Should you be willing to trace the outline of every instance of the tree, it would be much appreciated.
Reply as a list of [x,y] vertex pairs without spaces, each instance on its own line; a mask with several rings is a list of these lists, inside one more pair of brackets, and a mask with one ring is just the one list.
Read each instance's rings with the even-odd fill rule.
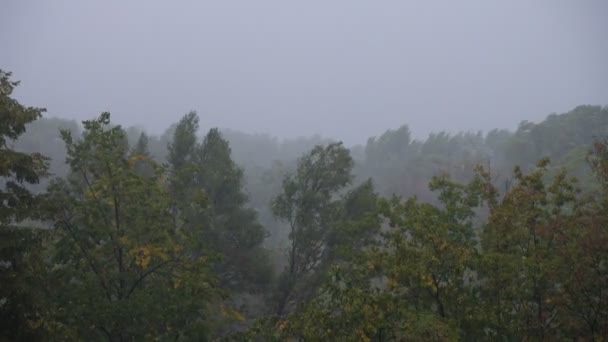
[[586,337],[590,340],[599,340],[608,335],[608,298],[605,293],[608,283],[608,230],[608,163],[608,140],[599,140],[594,143],[588,157],[588,161],[595,176],[598,189],[578,199],[576,221],[568,225],[567,236],[559,251],[560,261],[557,267],[561,280],[562,285],[560,295],[557,301],[560,307],[560,315],[566,316],[564,329],[570,338]]
[[[586,274],[596,281],[586,255],[589,249],[581,238],[595,230],[586,217],[587,208],[584,200],[578,196],[578,191],[573,182],[562,172],[547,183],[548,158],[538,162],[536,170],[525,175],[518,167],[514,173],[515,185],[500,200],[498,190],[489,182],[489,174],[482,170],[482,175],[485,179],[485,196],[490,206],[490,215],[481,235],[483,254],[479,271],[480,278],[483,283],[483,296],[488,329],[496,338],[557,339],[593,336],[598,331],[582,334],[581,329],[574,333],[571,327],[585,317],[588,310],[594,308],[594,304],[580,297],[586,290],[576,286],[581,275]],[[578,301],[567,303],[573,294]],[[596,239],[603,236],[594,233]]]
[[378,275],[377,270],[362,263],[346,271],[338,267],[333,267],[329,280],[320,291],[320,295],[302,306],[285,320],[278,323],[274,328],[274,340],[279,341],[292,339],[297,340],[330,341],[396,341],[411,340],[450,341],[458,339],[458,333],[452,324],[430,312],[414,308],[402,298],[402,294],[395,288],[389,290],[372,282]]
[[10,144],[25,132],[27,124],[40,118],[45,109],[25,106],[12,97],[12,92],[19,83],[11,80],[11,73],[0,70],[0,176],[4,182],[0,188],[0,284],[0,335],[10,340],[32,339],[41,338],[40,331],[30,323],[37,319],[36,306],[31,292],[38,284],[29,283],[31,272],[35,267],[34,262],[37,257],[36,253],[41,243],[36,230],[23,225],[23,219],[36,219],[39,197],[31,194],[26,185],[37,184],[47,171],[47,159],[38,153],[23,153],[13,150]]
[[291,301],[298,303],[302,298],[298,298],[298,292],[306,287],[306,279],[316,271],[324,261],[328,251],[327,242],[337,221],[340,206],[340,202],[336,197],[350,182],[352,178],[351,171],[353,166],[353,162],[348,150],[340,143],[335,143],[325,146],[317,146],[299,160],[296,174],[286,176],[283,182],[283,192],[273,200],[272,206],[275,216],[287,222],[290,230],[289,238],[291,242],[288,257],[288,265],[281,276],[277,297],[277,317],[283,315]]
[[191,111],[182,118],[175,128],[171,141],[168,146],[168,161],[174,170],[180,170],[186,166],[190,162],[194,156],[194,152],[197,145],[197,139],[196,135],[199,129],[199,119],[197,113],[193,111]]
[[[365,184],[351,192],[345,207],[357,214],[352,217],[351,223],[359,222],[351,227],[376,227],[379,211],[391,224],[381,235],[377,229],[361,229],[370,232],[366,239],[347,239],[348,234],[340,235],[346,240],[341,243],[359,252],[340,262],[334,262],[319,289],[311,300],[303,303],[293,312],[268,329],[276,331],[276,340],[343,340],[382,341],[405,340],[453,340],[459,338],[483,338],[483,331],[478,324],[480,316],[476,309],[476,285],[471,280],[478,255],[475,249],[475,236],[473,226],[474,208],[480,205],[480,181],[476,180],[467,185],[461,185],[444,178],[435,178],[429,187],[440,192],[441,207],[418,202],[416,198],[403,201],[396,197],[391,200],[373,200],[373,197],[354,195],[369,192],[370,184]],[[375,207],[376,211],[368,210]]]
[[391,295],[392,300],[400,302],[403,306],[402,319],[413,320],[411,329],[419,324],[414,313],[419,313],[431,320],[445,335],[455,334],[464,339],[481,338],[479,326],[480,315],[475,306],[477,288],[474,277],[478,256],[474,223],[476,213],[475,209],[481,205],[479,180],[474,180],[468,185],[457,184],[444,177],[434,177],[428,188],[439,193],[439,205],[419,202],[415,196],[402,202],[399,198],[382,201],[382,210],[385,217],[389,219],[391,229],[385,233],[382,247],[376,250],[368,261],[372,267],[381,269],[386,288]]
[[145,157],[150,157],[150,153],[148,145],[148,141],[149,141],[148,137],[146,133],[142,132],[139,136],[139,137],[137,141],[133,147],[131,153],[133,155],[137,155]]
[[148,146],[148,136],[142,132],[139,137],[135,144],[131,149],[130,154],[130,161],[132,162],[135,169],[138,174],[148,176],[153,176],[154,172],[154,163],[151,156]]
[[[154,164],[154,174],[148,177],[139,175],[129,157],[128,148],[124,143],[125,133],[120,127],[110,127],[110,113],[103,113],[98,119],[84,122],[85,133],[82,140],[74,140],[68,131],[61,132],[67,147],[71,175],[66,181],[60,180],[50,188],[48,213],[56,228],[56,243],[50,251],[54,265],[48,279],[49,295],[53,308],[45,324],[63,339],[120,341],[164,336],[174,339],[204,339],[208,332],[206,309],[209,302],[219,296],[214,277],[210,274],[211,262],[209,254],[200,248],[200,242],[172,216],[171,197],[164,181],[167,172],[160,166]],[[192,206],[201,205],[193,201]]]
[[197,142],[196,135],[199,120],[196,113],[188,113],[177,125],[173,141],[170,146],[170,162],[174,174],[173,181],[176,199],[184,205],[194,196],[204,196],[208,204],[202,211],[183,210],[184,218],[192,223],[201,224],[206,228],[196,233],[214,250],[221,255],[222,259],[215,268],[222,284],[236,291],[252,290],[268,283],[271,275],[266,253],[261,247],[265,234],[264,228],[258,223],[256,211],[248,207],[248,198],[243,191],[243,170],[232,160],[230,147],[217,128],[209,130],[202,143]]

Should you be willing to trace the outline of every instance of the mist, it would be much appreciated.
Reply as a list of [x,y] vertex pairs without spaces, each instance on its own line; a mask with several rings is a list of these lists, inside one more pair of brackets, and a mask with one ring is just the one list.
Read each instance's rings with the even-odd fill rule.
[[5,0],[0,8],[0,340],[21,341],[376,341],[597,340],[608,335],[608,121],[608,4],[605,0],[421,1],[158,1],[54,1]]
[[189,110],[198,110],[204,127],[216,126],[252,133],[266,133],[283,138],[318,134],[357,144],[392,127],[407,123],[418,138],[432,131],[472,131],[515,127],[522,120],[540,120],[550,113],[567,111],[580,104],[606,104],[608,91],[608,22],[608,4],[604,1],[511,1],[498,3],[483,1],[376,2],[364,1],[310,1],[298,3],[268,0],[231,2],[221,1],[106,1],[102,2],[62,1],[7,1],[0,12],[0,63],[23,82],[15,95],[24,102],[47,107],[49,116],[81,120],[96,116],[101,111],[111,111],[115,121],[127,125],[137,124],[156,134]]

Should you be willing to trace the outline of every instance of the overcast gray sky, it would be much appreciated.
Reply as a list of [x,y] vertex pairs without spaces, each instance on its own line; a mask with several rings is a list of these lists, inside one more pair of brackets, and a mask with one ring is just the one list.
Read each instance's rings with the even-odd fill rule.
[[85,120],[107,109],[118,123],[139,125],[158,133],[191,109],[198,110],[204,127],[219,126],[250,132],[265,132],[282,137],[319,133],[353,143],[407,123],[418,137],[437,130],[485,130],[496,127],[514,128],[521,120],[540,120],[552,112],[565,112],[580,104],[608,104],[608,0],[510,0],[498,1],[314,0],[298,1],[276,0],[158,1],[4,0],[0,6],[0,67],[14,72],[14,77],[23,81],[15,95],[26,104],[48,107],[48,115]]

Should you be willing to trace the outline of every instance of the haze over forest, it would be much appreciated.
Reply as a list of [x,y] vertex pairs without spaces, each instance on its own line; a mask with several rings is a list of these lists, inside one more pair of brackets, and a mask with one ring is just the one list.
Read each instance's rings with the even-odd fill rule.
[[0,12],[0,63],[24,82],[14,95],[23,102],[48,108],[48,116],[81,120],[90,118],[102,111],[111,111],[117,124],[142,126],[151,133],[159,133],[190,109],[200,112],[203,127],[229,128],[251,133],[266,133],[283,138],[318,134],[352,143],[364,143],[369,136],[379,135],[388,128],[408,124],[418,139],[433,131],[473,131],[516,127],[521,120],[540,121],[549,113],[567,111],[581,104],[607,104],[608,89],[607,1],[600,0],[580,1],[552,0],[530,1],[392,1],[375,2],[358,0],[289,2],[274,0],[242,1],[144,1],[7,1]]
[[608,26],[606,1],[419,1],[247,1],[7,1],[0,8],[0,341],[217,341],[250,342],[309,341],[608,341]]

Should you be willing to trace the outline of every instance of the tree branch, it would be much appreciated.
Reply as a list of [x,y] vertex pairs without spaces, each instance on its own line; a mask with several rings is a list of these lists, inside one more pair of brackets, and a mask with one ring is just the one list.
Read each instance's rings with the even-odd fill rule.
[[86,251],[86,250],[80,243],[72,229],[72,225],[66,220],[64,218],[63,222],[66,229],[84,256],[89,266],[93,272],[98,278],[101,285],[106,295],[107,299],[111,302],[111,296],[105,281],[101,275],[99,271]]
[[130,296],[141,282],[148,276],[161,268],[166,265],[172,262],[176,262],[179,260],[175,259],[169,259],[158,264],[153,267],[152,267],[147,271],[141,274],[141,275],[132,285],[127,294],[125,298],[129,298]]

